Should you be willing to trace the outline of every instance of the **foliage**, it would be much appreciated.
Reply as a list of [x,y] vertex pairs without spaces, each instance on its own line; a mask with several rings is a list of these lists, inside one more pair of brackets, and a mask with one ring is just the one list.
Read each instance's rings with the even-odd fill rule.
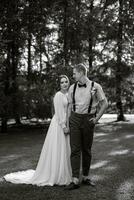
[[[57,84],[57,79],[59,75],[64,73],[68,75],[72,84],[72,66],[77,63],[84,62],[87,66],[89,70],[89,77],[101,83],[103,86],[109,101],[109,112],[118,112],[117,104],[123,105],[120,111],[130,112],[130,107],[132,111],[133,99],[132,101],[133,93],[132,80],[131,73],[133,73],[133,59],[134,61],[133,46],[134,41],[133,34],[134,28],[133,24],[134,8],[133,4],[131,0],[126,0],[98,1],[94,0],[90,1],[86,0],[82,1],[56,0],[34,0],[11,0],[10,2],[6,0],[0,0],[0,87],[0,111],[0,115],[4,115],[9,117],[20,118],[24,115],[44,118],[51,115],[51,104],[52,98],[55,92],[59,88]],[[129,90],[125,87],[129,84]]]

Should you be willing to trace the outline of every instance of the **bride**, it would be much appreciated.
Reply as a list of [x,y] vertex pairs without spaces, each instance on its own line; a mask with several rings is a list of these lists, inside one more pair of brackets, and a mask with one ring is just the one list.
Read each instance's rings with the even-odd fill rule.
[[60,79],[60,91],[57,92],[54,97],[54,107],[55,113],[51,121],[45,140],[40,156],[36,169],[37,170],[28,169],[30,170],[16,172],[8,174],[5,175],[4,178],[6,181],[18,184],[21,183],[30,184],[39,186],[43,186],[47,185],[51,186],[56,185],[67,185],[71,183],[72,171],[71,173],[70,155],[71,151],[70,150],[70,140],[68,132],[69,132],[69,128],[67,126],[67,110],[68,102],[67,93],[69,86],[69,80],[67,76],[65,75],[61,75],[59,81]]

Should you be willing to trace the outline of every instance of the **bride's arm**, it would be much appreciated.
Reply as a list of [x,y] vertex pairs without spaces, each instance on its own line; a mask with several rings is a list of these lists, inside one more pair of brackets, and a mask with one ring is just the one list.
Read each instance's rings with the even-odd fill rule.
[[66,115],[63,102],[63,98],[62,93],[61,95],[58,91],[55,95],[54,100],[54,105],[55,115],[57,119],[60,126],[64,129],[66,126]]

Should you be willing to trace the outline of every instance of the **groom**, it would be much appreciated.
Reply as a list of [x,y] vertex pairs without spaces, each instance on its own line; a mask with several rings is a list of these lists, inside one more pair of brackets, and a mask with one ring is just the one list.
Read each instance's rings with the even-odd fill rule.
[[[82,171],[83,175],[82,179],[82,183],[88,185],[95,186],[95,185],[89,178],[89,173],[91,161],[91,149],[93,141],[93,137],[94,129],[95,125],[103,114],[108,105],[107,100],[101,86],[99,84],[88,79],[87,75],[87,71],[86,67],[82,64],[77,64],[73,69],[73,77],[76,81],[76,83],[70,86],[69,91],[69,105],[68,109],[69,121],[70,132],[71,152],[72,177],[72,182],[66,189],[71,190],[76,189],[80,187],[80,183],[79,178],[81,154],[82,154]],[[99,107],[99,112],[98,110]]]

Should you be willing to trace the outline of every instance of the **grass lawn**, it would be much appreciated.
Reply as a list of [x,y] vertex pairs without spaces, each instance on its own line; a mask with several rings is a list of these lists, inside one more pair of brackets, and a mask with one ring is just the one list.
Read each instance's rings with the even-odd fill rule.
[[5,182],[2,178],[5,174],[12,172],[17,171],[28,169],[35,169],[42,146],[44,142],[46,131],[42,128],[29,127],[18,128],[10,128],[8,134],[1,134],[0,137],[0,200],[50,200],[48,199],[57,200],[57,199],[64,200],[70,200],[68,199],[77,200],[134,200],[134,124],[124,123],[125,124],[113,123],[109,123],[105,124],[97,124],[94,137],[94,142],[92,150],[93,156],[91,169],[90,173],[91,177],[96,183],[96,188],[91,187],[82,185],[79,190],[69,191],[64,190],[64,187],[57,186],[51,187],[40,187],[29,185],[22,184],[18,184],[18,185]]

